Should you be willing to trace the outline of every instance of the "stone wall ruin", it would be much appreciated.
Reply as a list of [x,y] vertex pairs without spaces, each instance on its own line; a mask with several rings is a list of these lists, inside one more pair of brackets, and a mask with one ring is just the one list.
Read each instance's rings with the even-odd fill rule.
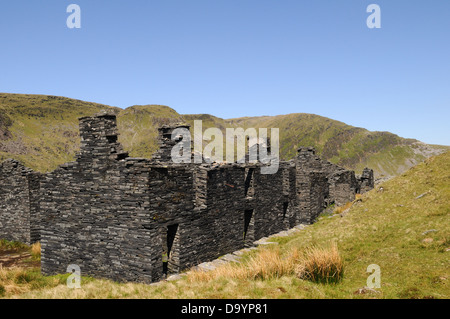
[[41,271],[47,275],[65,273],[69,264],[79,265],[83,274],[120,281],[153,282],[160,280],[167,273],[175,273],[245,247],[252,246],[254,241],[302,223],[312,223],[328,204],[341,204],[353,200],[357,191],[373,188],[373,173],[368,168],[358,180],[353,172],[321,160],[312,148],[300,148],[297,156],[292,161],[280,162],[279,170],[275,174],[265,175],[260,173],[261,163],[227,163],[177,164],[170,161],[170,151],[174,144],[170,137],[172,130],[178,127],[189,128],[185,125],[167,125],[159,129],[160,149],[152,159],[130,158],[118,142],[118,135],[115,115],[103,113],[92,117],[80,118],[81,148],[74,161],[62,165],[52,172],[42,175],[35,173],[12,160],[6,161],[0,165],[1,196],[0,217],[0,237],[31,243],[40,239],[42,248]]
[[26,167],[16,160],[8,159],[0,164],[0,239],[5,239],[30,244],[40,240],[40,234],[39,195],[41,174]]

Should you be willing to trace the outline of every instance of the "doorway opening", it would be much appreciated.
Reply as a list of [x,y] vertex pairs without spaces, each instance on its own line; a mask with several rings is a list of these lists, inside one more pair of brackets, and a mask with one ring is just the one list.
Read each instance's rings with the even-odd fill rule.
[[178,224],[168,225],[163,234],[163,251],[162,255],[163,269],[163,275],[166,276],[171,273],[178,271],[178,266],[175,262],[175,252],[176,240],[178,228]]
[[245,196],[246,198],[250,198],[254,196],[255,191],[254,190],[254,168],[246,168],[245,171]]
[[254,215],[253,217],[254,209],[244,210],[244,232],[243,236],[244,242],[244,246],[252,246],[254,239]]
[[288,206],[288,202],[284,202],[283,205],[283,220],[286,218],[287,214]]

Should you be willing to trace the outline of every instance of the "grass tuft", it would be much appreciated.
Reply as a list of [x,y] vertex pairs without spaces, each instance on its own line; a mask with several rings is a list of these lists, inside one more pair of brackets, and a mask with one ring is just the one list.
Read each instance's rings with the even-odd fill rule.
[[31,247],[31,254],[34,259],[40,260],[41,256],[41,246],[40,242],[35,242]]
[[316,282],[329,283],[335,283],[341,280],[343,276],[343,262],[338,252],[337,245],[334,243],[327,247],[309,247],[303,251],[294,247],[285,252],[277,248],[265,248],[253,255],[243,264],[227,264],[209,272],[199,271],[191,272],[187,279],[191,283],[202,282],[223,278],[243,280],[269,280],[283,277],[284,276],[296,276],[302,279]]
[[343,261],[338,250],[337,245],[334,241],[329,247],[321,248],[323,247],[312,247],[308,248],[295,269],[296,273],[299,278],[322,283],[337,283],[343,278],[344,268]]

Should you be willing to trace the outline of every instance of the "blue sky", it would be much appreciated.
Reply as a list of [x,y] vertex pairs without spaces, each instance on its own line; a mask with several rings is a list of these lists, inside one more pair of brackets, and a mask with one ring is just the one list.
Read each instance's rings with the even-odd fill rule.
[[[0,8],[0,92],[44,94],[63,96],[125,108],[137,104],[163,104],[174,108],[180,113],[209,113],[223,118],[303,112],[317,114],[371,130],[388,131],[429,143],[450,145],[450,0],[419,1],[343,0],[163,0],[88,0],[1,1]],[[373,2],[381,7],[381,29],[368,29],[366,7]],[[81,7],[81,29],[68,29],[66,8],[73,2]]]

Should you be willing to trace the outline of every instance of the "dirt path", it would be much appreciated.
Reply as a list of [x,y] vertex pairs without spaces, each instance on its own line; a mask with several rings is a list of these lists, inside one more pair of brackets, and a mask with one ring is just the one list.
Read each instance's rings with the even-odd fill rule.
[[14,251],[0,251],[0,265],[4,268],[13,268],[17,267],[24,268],[31,268],[40,266],[40,261],[30,261],[31,254],[27,251],[18,252]]

